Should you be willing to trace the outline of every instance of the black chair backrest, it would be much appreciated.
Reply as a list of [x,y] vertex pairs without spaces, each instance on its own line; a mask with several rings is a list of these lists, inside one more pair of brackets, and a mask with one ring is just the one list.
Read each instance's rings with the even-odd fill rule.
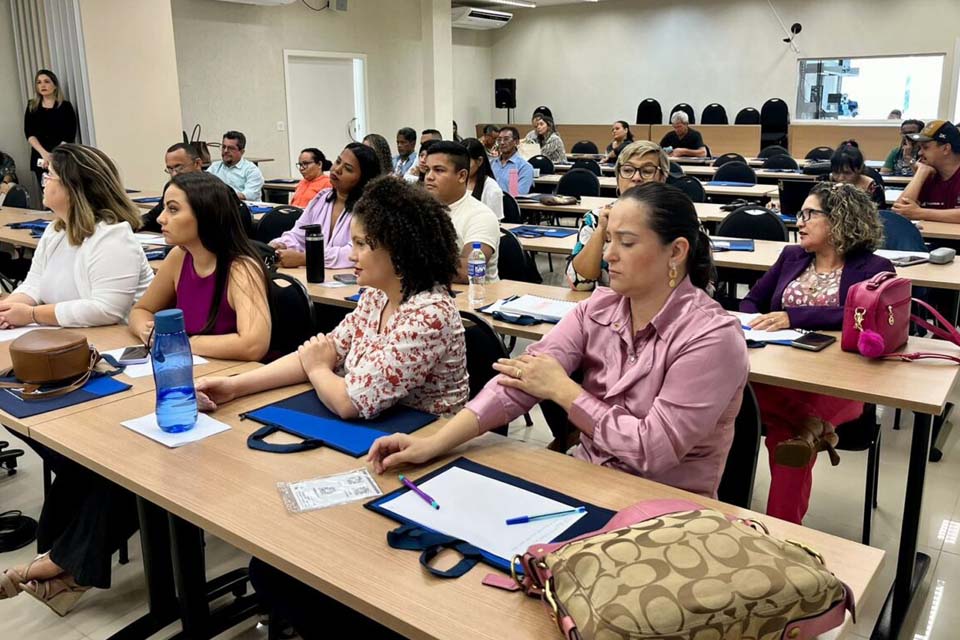
[[541,155],[537,155],[530,158],[528,161],[533,167],[539,169],[541,175],[547,175],[555,173],[555,170],[553,162],[545,156]]
[[648,98],[639,103],[637,111],[636,124],[662,124],[663,120],[662,108],[659,102],[654,99]]
[[788,231],[783,222],[777,214],[763,207],[756,205],[745,205],[731,212],[719,225],[717,229],[717,236],[721,236],[761,240],[788,241]]
[[761,427],[760,410],[754,393],[749,383],[745,386],[740,410],[735,419],[733,439],[718,489],[718,498],[726,503],[749,509],[751,505],[760,444]]
[[805,154],[805,159],[809,160],[824,161],[829,161],[834,153],[834,149],[826,146],[820,146],[812,149]]
[[586,169],[576,168],[569,171],[562,176],[558,184],[556,193],[560,195],[567,195],[580,197],[587,196],[600,196],[600,184],[598,176]]
[[740,110],[736,115],[734,123],[736,125],[755,125],[760,124],[760,113],[755,108],[747,107]]
[[778,170],[795,170],[799,169],[798,162],[788,155],[773,155],[765,159],[763,165],[763,169]]
[[778,182],[779,192],[780,210],[782,214],[790,216],[796,216],[802,208],[802,205],[814,185],[814,181],[786,180],[782,180]]
[[912,221],[890,210],[882,209],[878,212],[884,227],[884,249],[904,251],[927,251],[922,234]]
[[735,153],[726,153],[714,159],[713,166],[715,167],[719,167],[729,162],[734,161],[738,161],[746,164],[746,159],[742,155]]
[[582,140],[575,143],[571,149],[571,153],[576,154],[598,154],[598,147],[594,142],[587,140]]
[[785,148],[779,145],[769,145],[760,151],[757,157],[762,159],[766,159],[778,155],[790,155],[789,151]]
[[761,133],[782,133],[787,131],[789,123],[789,110],[786,102],[778,98],[771,98],[764,103],[761,109],[760,115]]
[[696,120],[695,113],[693,109],[689,104],[685,103],[679,103],[672,108],[670,112],[670,116],[678,111],[682,111],[688,115],[690,125],[696,124]]
[[670,177],[677,179],[685,175],[685,172],[681,164],[680,164],[672,160],[669,163],[669,175],[667,181],[670,182]]
[[718,168],[713,179],[715,181],[726,181],[753,184],[757,184],[757,178],[754,169],[749,166],[744,162],[734,160],[726,163]]
[[264,243],[268,243],[294,227],[297,221],[304,211],[300,208],[288,205],[276,206],[270,211],[262,216],[254,231],[254,239]]
[[477,314],[467,311],[460,311],[461,317],[464,321],[466,350],[466,363],[469,376],[469,394],[472,399],[497,373],[491,366],[500,358],[509,357],[507,350],[494,330],[486,321]]
[[270,346],[271,355],[279,356],[294,352],[302,344],[317,333],[314,305],[304,285],[297,279],[283,273],[272,272],[268,274],[269,284],[269,302],[272,324]]
[[729,124],[727,113],[724,107],[717,103],[712,103],[706,107],[705,107],[701,115],[701,124],[705,125],[709,124],[724,125]]
[[590,159],[578,159],[572,164],[572,169],[584,169],[591,172],[598,177],[602,175],[601,167],[597,161]]
[[504,215],[503,222],[510,223],[522,223],[522,216],[520,208],[514,197],[509,192],[503,192],[503,211]]
[[501,228],[501,234],[498,252],[498,272],[500,279],[534,283],[542,283],[542,277],[532,256],[525,251],[517,238],[508,230]]
[[10,189],[4,199],[3,204],[8,207],[25,208],[31,208],[29,204],[29,193],[23,186],[18,184]]
[[694,177],[685,175],[671,182],[672,186],[681,190],[695,203],[702,203],[706,201],[706,194],[701,181]]

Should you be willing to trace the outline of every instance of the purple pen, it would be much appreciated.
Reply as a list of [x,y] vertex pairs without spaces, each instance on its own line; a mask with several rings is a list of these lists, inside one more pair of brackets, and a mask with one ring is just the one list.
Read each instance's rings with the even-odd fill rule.
[[415,493],[431,506],[435,509],[439,510],[440,506],[435,500],[424,492],[402,474],[398,475],[400,481],[409,489]]

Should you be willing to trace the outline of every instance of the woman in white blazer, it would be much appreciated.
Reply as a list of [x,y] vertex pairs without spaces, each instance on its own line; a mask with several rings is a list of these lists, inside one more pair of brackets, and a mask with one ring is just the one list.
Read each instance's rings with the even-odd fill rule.
[[139,211],[126,195],[114,163],[99,150],[78,144],[61,144],[52,151],[49,169],[43,180],[43,204],[54,212],[55,219],[44,232],[35,251],[30,271],[21,286],[0,303],[0,330],[32,324],[84,327],[115,324],[125,321],[133,304],[142,296],[154,276],[134,231],[141,225]]

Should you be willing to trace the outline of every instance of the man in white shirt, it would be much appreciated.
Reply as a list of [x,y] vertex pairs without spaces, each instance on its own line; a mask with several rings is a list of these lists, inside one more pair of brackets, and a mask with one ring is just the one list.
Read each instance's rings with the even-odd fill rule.
[[221,149],[221,161],[213,162],[207,171],[216,176],[229,186],[234,189],[240,199],[255,201],[260,200],[264,182],[264,178],[258,166],[243,158],[245,151],[246,139],[243,133],[236,131],[228,131],[223,135]]
[[499,280],[497,267],[500,232],[498,221],[494,212],[467,192],[470,158],[464,145],[448,141],[433,143],[427,152],[426,163],[428,169],[424,182],[426,189],[439,200],[449,207],[451,218],[461,250],[460,266],[456,282],[467,283],[467,262],[473,243],[479,242],[487,262],[487,283]]

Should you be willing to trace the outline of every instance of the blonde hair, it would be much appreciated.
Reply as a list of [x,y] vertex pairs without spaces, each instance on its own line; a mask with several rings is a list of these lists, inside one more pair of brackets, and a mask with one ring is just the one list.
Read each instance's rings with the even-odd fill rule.
[[115,165],[104,153],[95,148],[73,143],[63,143],[54,148],[51,154],[51,166],[68,195],[69,210],[65,220],[58,218],[54,224],[56,232],[66,229],[67,237],[71,245],[77,246],[93,235],[99,222],[110,224],[126,222],[136,231],[141,225],[141,217],[138,208],[127,196]]
[[652,141],[644,140],[640,140],[631,143],[623,148],[617,158],[615,166],[615,175],[619,175],[619,168],[630,160],[635,157],[641,157],[648,154],[656,154],[660,170],[665,178],[669,175],[670,163],[668,156],[660,146]]
[[821,209],[828,215],[830,227],[829,234],[831,242],[838,254],[843,255],[858,250],[873,251],[883,246],[884,230],[878,214],[877,206],[866,192],[851,184],[841,183],[824,183],[816,183],[809,193],[819,199]]
[[28,107],[31,112],[36,111],[42,104],[42,97],[36,87],[37,81],[41,75],[47,76],[52,82],[55,88],[54,97],[56,107],[60,106],[64,100],[63,93],[61,90],[59,80],[53,72],[46,69],[40,69],[35,75],[34,86],[35,96],[29,100]]

